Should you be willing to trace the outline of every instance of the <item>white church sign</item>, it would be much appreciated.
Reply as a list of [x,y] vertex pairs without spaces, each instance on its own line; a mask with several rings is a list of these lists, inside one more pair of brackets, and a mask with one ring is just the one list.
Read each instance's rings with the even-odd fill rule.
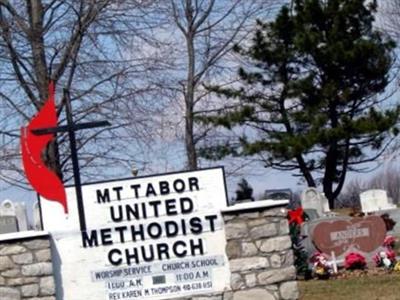
[[164,299],[222,291],[229,287],[230,273],[225,250],[226,243],[223,221],[220,211],[227,206],[226,187],[222,167],[195,171],[127,179],[83,185],[82,189],[87,231],[79,231],[79,219],[76,206],[75,193],[73,187],[67,188],[69,215],[65,216],[59,203],[40,199],[44,230],[50,231],[54,239],[55,249],[60,261],[59,270],[55,270],[58,289],[57,299],[72,299],[76,300],[97,299],[117,300],[122,299]]

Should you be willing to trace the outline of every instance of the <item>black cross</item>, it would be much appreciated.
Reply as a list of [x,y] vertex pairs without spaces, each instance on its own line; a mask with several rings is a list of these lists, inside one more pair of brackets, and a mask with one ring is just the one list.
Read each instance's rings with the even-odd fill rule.
[[80,231],[86,231],[86,223],[85,216],[82,193],[82,189],[77,151],[75,131],[86,129],[99,127],[110,126],[111,124],[107,121],[100,121],[77,124],[75,124],[73,120],[71,102],[68,89],[64,89],[64,98],[66,111],[67,125],[48,128],[33,129],[31,132],[36,135],[43,135],[47,134],[54,133],[68,132],[70,143],[71,158],[73,167],[73,173],[79,217],[80,227]]

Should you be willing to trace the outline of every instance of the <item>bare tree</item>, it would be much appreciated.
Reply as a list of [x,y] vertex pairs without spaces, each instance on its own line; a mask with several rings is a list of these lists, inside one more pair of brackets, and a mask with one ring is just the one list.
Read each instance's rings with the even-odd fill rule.
[[378,26],[389,34],[398,42],[400,39],[400,31],[399,33],[400,25],[400,0],[378,0],[379,4],[378,17]]
[[[103,129],[79,134],[78,145],[80,149],[82,167],[96,166],[97,170],[86,175],[99,175],[98,169],[105,165],[112,166],[115,170],[115,164],[129,164],[133,157],[137,156],[135,145],[140,138],[149,136],[148,116],[162,107],[148,104],[147,97],[154,95],[156,87],[147,81],[160,58],[149,57],[145,51],[146,47],[154,47],[156,42],[150,37],[151,29],[159,27],[159,21],[155,18],[150,18],[153,1],[128,0],[124,1],[112,0],[13,0],[0,0],[0,176],[0,180],[18,185],[22,182],[19,154],[19,127],[27,123],[32,116],[41,108],[48,95],[48,82],[54,80],[59,88],[57,99],[60,103],[61,87],[71,91],[76,121],[104,118],[112,121],[114,130]],[[52,143],[46,152],[47,164],[54,170],[68,175],[70,168],[65,143],[65,136],[60,135],[57,143]],[[62,123],[62,105],[58,102],[58,112]]]
[[393,203],[398,204],[400,203],[400,178],[399,167],[392,167],[385,168],[368,179],[360,180],[362,179],[354,179],[349,182],[346,186],[344,192],[340,195],[339,200],[340,206],[345,207],[360,207],[360,201],[359,194],[367,190],[372,189],[382,189],[387,191],[388,196],[393,199]]
[[264,0],[241,0],[225,1],[207,0],[203,1],[191,0],[169,0],[163,8],[163,14],[167,15],[167,19],[172,26],[166,27],[166,32],[173,32],[165,38],[170,41],[169,49],[170,57],[174,62],[174,69],[169,71],[171,75],[167,80],[166,85],[175,92],[176,97],[183,99],[183,105],[176,111],[183,114],[184,140],[187,165],[187,169],[197,169],[199,161],[197,153],[197,147],[213,129],[195,123],[196,116],[201,111],[214,108],[220,102],[212,98],[205,86],[211,83],[220,82],[230,82],[235,72],[235,60],[231,50],[236,43],[246,38],[253,27],[257,17],[265,18],[272,12],[275,5],[286,1]]

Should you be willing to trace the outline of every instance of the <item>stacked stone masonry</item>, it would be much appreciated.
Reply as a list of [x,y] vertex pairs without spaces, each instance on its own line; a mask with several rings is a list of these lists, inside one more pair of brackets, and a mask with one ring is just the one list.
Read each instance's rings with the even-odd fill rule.
[[[227,242],[226,251],[229,261],[231,273],[231,288],[223,293],[179,298],[179,300],[289,300],[298,299],[298,289],[297,285],[287,219],[287,211],[283,208],[259,208],[252,211],[245,211],[241,210],[223,213]],[[47,236],[28,240],[0,241],[0,300],[56,300],[49,237]]]
[[231,276],[231,299],[235,300],[254,299],[277,300],[283,299],[290,300],[298,298],[298,289],[296,280],[296,274],[293,255],[291,248],[288,223],[286,217],[288,212],[283,208],[265,208],[260,211],[248,212],[240,212],[233,214],[225,214],[225,227],[227,239],[227,244],[226,251],[230,262]]
[[0,300],[55,300],[55,284],[54,284],[49,237],[39,237],[41,238],[7,241],[0,241]]
[[249,212],[243,211],[235,211],[224,214],[225,228],[227,241],[226,252],[229,259],[231,274],[231,290],[222,294],[197,296],[190,298],[178,298],[182,300],[280,300],[291,300],[298,299],[299,295],[293,256],[287,218],[287,210],[283,208],[259,208],[258,210]]

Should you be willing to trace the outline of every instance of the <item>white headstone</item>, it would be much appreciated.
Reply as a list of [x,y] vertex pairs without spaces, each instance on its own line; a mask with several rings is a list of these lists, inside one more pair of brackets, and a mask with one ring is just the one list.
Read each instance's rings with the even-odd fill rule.
[[395,209],[396,205],[390,203],[385,190],[375,189],[373,190],[368,190],[360,194],[360,199],[362,211],[365,213],[373,212],[382,210],[391,209]]
[[11,217],[16,218],[16,219],[18,226],[18,231],[25,231],[29,230],[29,225],[27,215],[26,207],[24,203],[18,202],[20,203],[15,203],[8,199],[3,201],[0,205],[0,216],[7,216]]
[[320,196],[320,194],[317,189],[313,188],[307,188],[302,192],[301,199],[301,204],[304,210],[305,209],[312,209],[316,210],[317,214],[321,217],[324,213],[324,206],[323,201]]
[[18,226],[16,218],[11,216],[0,216],[0,234],[18,232]]
[[35,202],[33,206],[33,224],[34,230],[38,230],[38,231],[42,230],[41,221],[40,210],[39,206],[39,202]]
[[10,200],[6,199],[8,200],[1,201],[3,202],[0,205],[0,216],[11,216],[15,217],[16,215],[16,211],[14,203]]
[[18,226],[16,216],[15,207],[12,201],[10,200],[4,200],[0,205],[0,233],[6,233],[17,232],[18,230]]
[[16,219],[17,217],[19,231],[25,231],[29,230],[26,207],[24,203],[17,203],[16,202],[15,207]]
[[327,198],[324,193],[320,193],[320,198],[322,202],[323,208],[324,213],[330,213],[331,211],[329,207],[329,202]]

